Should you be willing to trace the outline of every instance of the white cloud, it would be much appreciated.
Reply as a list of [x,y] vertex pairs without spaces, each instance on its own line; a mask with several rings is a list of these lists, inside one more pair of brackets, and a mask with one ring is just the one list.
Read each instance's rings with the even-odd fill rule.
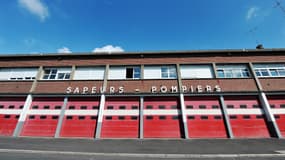
[[57,49],[57,52],[60,53],[72,53],[72,52],[69,48],[65,47],[64,47]]
[[91,52],[124,52],[124,49],[119,46],[107,45],[101,48],[96,48]]
[[260,10],[259,9],[258,7],[252,7],[248,9],[246,17],[246,20],[249,20],[253,18],[258,16],[258,13],[256,13]]
[[45,20],[49,15],[48,7],[41,1],[43,0],[18,0],[18,2],[20,5],[21,6],[30,12],[30,13],[35,15],[39,17],[41,21],[45,21]]

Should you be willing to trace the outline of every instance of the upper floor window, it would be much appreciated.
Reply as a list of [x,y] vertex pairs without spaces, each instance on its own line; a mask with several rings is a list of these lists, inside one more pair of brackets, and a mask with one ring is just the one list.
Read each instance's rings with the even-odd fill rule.
[[181,65],[180,67],[181,73],[181,77],[184,78],[212,78],[214,77],[213,70],[211,65]]
[[126,70],[126,78],[129,79],[139,79],[141,75],[141,72],[140,67],[127,67]]
[[128,67],[122,66],[112,66],[111,68],[110,66],[109,75],[109,79],[140,79],[141,74],[141,70],[140,66],[126,66]]
[[0,70],[0,80],[34,80],[38,71],[38,69],[36,68],[3,68],[1,69]]
[[104,75],[105,67],[101,67],[99,66],[97,67],[77,67],[74,73],[74,75],[73,79],[76,80],[102,80],[104,79]]
[[170,66],[145,66],[144,69],[144,79],[169,79],[176,78],[177,76],[176,72],[176,68],[173,64],[173,66],[169,65]]
[[261,77],[284,77],[285,75],[285,65],[283,64],[254,64],[253,67],[254,65],[254,70],[256,74],[256,76]]
[[54,80],[63,80],[70,79],[70,77],[71,69],[69,68],[45,68],[44,71],[43,78],[41,79]]
[[217,70],[218,78],[246,78],[250,77],[250,74],[248,68],[247,69],[246,65],[217,65]]
[[161,78],[176,78],[176,68],[173,66],[162,66],[161,69]]

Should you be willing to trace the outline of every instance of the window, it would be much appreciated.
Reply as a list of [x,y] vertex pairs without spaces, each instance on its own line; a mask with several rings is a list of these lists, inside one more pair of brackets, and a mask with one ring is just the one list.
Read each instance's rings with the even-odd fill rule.
[[29,116],[29,119],[35,119],[35,117],[36,116],[33,115]]
[[166,116],[159,116],[160,121],[161,120],[165,120],[166,118]]
[[111,110],[115,107],[111,106],[107,106],[108,111],[109,110]]
[[165,109],[165,106],[163,105],[159,105],[158,108],[161,109]]
[[256,115],[256,118],[259,119],[263,119],[265,117],[262,115]]
[[172,116],[173,121],[174,120],[178,120],[179,118],[179,116]]
[[85,116],[79,116],[78,119],[80,120],[84,120],[85,118]]
[[87,108],[87,106],[82,106],[80,107],[82,110],[86,110]]
[[212,105],[212,109],[218,109],[220,107],[217,105]]
[[15,118],[15,119],[19,119],[20,115],[16,115]]
[[227,108],[234,108],[234,105],[227,105]]
[[204,105],[199,105],[199,109],[206,109],[206,106]]
[[40,116],[40,119],[46,119],[48,117],[46,116],[42,116],[44,115]]
[[20,104],[19,109],[23,109],[23,107],[25,106],[21,105]]
[[47,105],[43,107],[45,108],[43,109],[49,109],[51,107]]
[[75,109],[75,106],[69,106],[69,109]]
[[204,120],[208,119],[208,116],[202,116],[200,117],[203,121]]
[[44,74],[42,79],[49,80],[65,80],[70,79],[70,75],[71,69],[67,68],[45,68],[44,70]]
[[275,106],[276,105],[272,104],[271,103],[270,108],[275,108]]
[[31,107],[33,108],[31,109],[38,109],[38,106],[36,105]]
[[124,120],[126,118],[123,116],[118,116],[119,121],[120,120]]
[[129,79],[140,79],[141,75],[141,72],[140,67],[127,67],[126,70],[126,78]]
[[246,66],[247,65],[217,65],[217,70],[218,78],[246,78],[250,77],[250,75],[248,70]]
[[55,106],[55,109],[61,109],[61,106]]
[[16,108],[15,107],[14,105],[11,105],[7,108],[12,109]]
[[91,108],[95,109],[99,109],[99,106],[94,106]]
[[3,109],[5,107],[2,105],[0,105],[0,109]]
[[119,106],[119,109],[126,109],[126,106]]
[[222,117],[220,116],[214,116],[214,119],[222,119]]
[[240,105],[240,108],[247,108],[247,105]]
[[132,109],[138,109],[138,106],[132,106]]
[[280,119],[280,115],[274,115],[275,119]]
[[146,109],[152,109],[154,107],[150,105],[148,105],[147,104]]
[[176,68],[173,66],[165,66],[161,67],[161,78],[176,78]]
[[73,116],[67,116],[66,119],[69,120],[73,119]]
[[76,67],[74,74],[74,75],[73,79],[76,80],[103,80],[104,78],[104,74],[105,68],[103,67],[97,66],[99,67]]
[[285,75],[285,64],[254,64],[254,69],[256,76],[261,77],[284,77]]
[[255,104],[254,106],[253,104],[253,108],[260,108],[260,106]]
[[8,119],[12,116],[8,115],[4,115],[5,120],[6,119]]
[[195,116],[189,116],[186,118],[191,119],[195,119]]
[[250,115],[243,115],[243,119],[250,119]]
[[172,109],[177,109],[177,106],[176,105],[172,105],[171,108]]
[[112,116],[106,116],[105,119],[108,120],[112,120]]
[[186,109],[193,109],[193,106],[192,105],[188,105],[187,104]]
[[52,116],[52,120],[53,118],[54,120],[59,118],[57,117],[59,116]]
[[285,108],[285,104],[280,104],[280,108]]
[[0,69],[0,80],[14,80],[12,81],[19,80],[34,80],[38,71],[38,69],[36,68],[2,68],[4,69]]
[[131,120],[137,120],[139,118],[136,116],[131,116]]
[[92,120],[96,120],[97,118],[97,116],[91,116],[90,119]]
[[153,116],[146,116],[147,121],[148,120],[152,120],[153,118]]
[[183,79],[190,78],[194,79],[197,78],[212,78],[214,77],[213,70],[211,65],[181,65],[180,68],[181,72],[181,76]]
[[230,119],[237,119],[237,116],[233,115],[230,115]]

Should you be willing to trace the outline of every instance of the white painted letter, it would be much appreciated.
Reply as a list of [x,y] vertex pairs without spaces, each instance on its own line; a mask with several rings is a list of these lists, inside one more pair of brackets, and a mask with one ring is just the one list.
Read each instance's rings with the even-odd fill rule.
[[114,93],[115,91],[115,89],[112,85],[110,88],[110,93]]
[[221,92],[221,89],[219,85],[216,85],[215,88],[216,93],[217,92]]
[[173,93],[177,93],[178,91],[178,90],[177,86],[172,86],[171,89],[172,94]]
[[91,92],[93,94],[97,93],[96,92],[96,87],[94,87],[96,86],[92,87]]
[[67,95],[68,94],[72,92],[72,87],[68,87],[66,90]]
[[161,86],[160,90],[162,93],[166,93],[167,91],[167,87],[165,86]]
[[157,89],[156,86],[152,86],[151,88],[151,92],[154,93],[156,93]]
[[183,93],[185,93],[187,90],[187,86],[183,85],[182,88]]
[[197,91],[199,92],[203,92],[203,89],[201,85],[197,85]]
[[80,91],[79,87],[76,87],[73,92],[75,94],[79,94],[80,92]]
[[206,92],[211,92],[212,90],[210,85],[206,85]]
[[119,87],[119,93],[124,93],[124,87]]

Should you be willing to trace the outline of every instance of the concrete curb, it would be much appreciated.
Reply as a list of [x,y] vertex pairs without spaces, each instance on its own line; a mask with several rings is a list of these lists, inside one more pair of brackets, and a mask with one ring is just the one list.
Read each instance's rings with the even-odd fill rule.
[[128,157],[149,158],[173,158],[177,159],[192,158],[211,159],[209,158],[248,158],[269,157],[285,157],[285,153],[277,154],[279,153],[271,154],[146,154],[126,153],[102,153],[84,152],[80,152],[60,151],[53,151],[35,150],[31,150],[11,149],[0,149],[0,153],[10,153],[39,154],[44,154],[63,155],[67,155],[88,156],[106,156],[113,157],[117,156],[124,157]]

